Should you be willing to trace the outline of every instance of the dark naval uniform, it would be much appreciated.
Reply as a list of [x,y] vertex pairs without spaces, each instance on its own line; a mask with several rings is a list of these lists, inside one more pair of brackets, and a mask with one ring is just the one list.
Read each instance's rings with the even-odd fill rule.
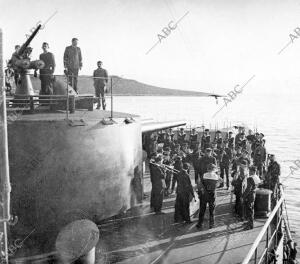
[[190,198],[194,197],[193,188],[190,179],[189,175],[186,170],[181,170],[177,178],[177,194],[176,198],[175,207],[174,222],[178,222],[182,221],[191,222],[190,217],[189,204],[190,206]]
[[234,148],[234,137],[230,137],[229,139],[228,137],[228,146],[232,151]]
[[224,173],[226,176],[226,185],[228,189],[229,187],[229,168],[232,157],[232,153],[230,149],[228,148],[226,148],[221,150],[220,166],[220,170],[221,172],[220,176],[224,181]]
[[203,175],[203,178],[198,187],[199,189],[200,208],[199,213],[199,218],[197,227],[202,227],[203,222],[207,204],[209,204],[209,212],[210,216],[209,221],[210,228],[214,226],[214,215],[216,195],[216,191],[218,180],[218,175],[214,172],[208,172]]
[[218,137],[220,138],[215,138],[214,142],[217,146],[218,150],[219,149],[222,147],[223,141],[222,137]]
[[[166,176],[165,181],[166,184],[165,193],[167,196],[169,193],[169,189],[171,184],[171,180],[173,175],[173,172],[172,171],[167,169],[165,173]],[[164,160],[163,163],[164,165],[171,166],[173,163],[173,161],[171,160]]]
[[253,229],[254,213],[254,208],[255,194],[257,183],[258,185],[257,179],[259,180],[258,176],[256,175],[252,175],[247,178],[245,192],[244,190],[243,197],[245,213],[245,217],[247,221],[248,228]]
[[243,218],[244,216],[244,206],[242,200],[243,195],[246,185],[245,177],[244,179],[240,174],[236,179],[232,181],[232,185],[234,186],[234,193],[236,197],[235,206],[235,212],[239,217]]
[[93,74],[94,80],[95,95],[96,95],[98,102],[97,100],[98,106],[96,107],[100,108],[101,106],[101,101],[99,100],[102,100],[102,106],[104,111],[106,107],[105,97],[104,92],[105,94],[105,87],[108,81],[108,75],[106,70],[102,68],[97,68],[94,72]]
[[190,134],[190,149],[194,150],[195,148],[196,150],[197,146],[198,141],[197,143],[198,134],[196,133],[194,134]]
[[210,147],[210,135],[203,135],[201,139],[201,148],[204,152],[205,149]]
[[273,194],[279,182],[280,170],[280,165],[275,161],[270,161],[269,165],[268,166],[267,172],[266,183],[269,189],[273,191]]
[[262,176],[264,171],[264,167],[266,159],[266,150],[264,146],[259,145],[255,150],[253,160],[254,165],[256,166],[260,177],[261,176]]
[[178,133],[177,138],[178,143],[182,146],[185,142],[186,134],[184,133]]
[[40,95],[49,95],[53,94],[52,82],[54,69],[55,69],[55,62],[54,55],[50,52],[45,52],[47,53],[42,53],[39,58],[45,63],[45,65],[40,71],[41,88]]
[[165,174],[162,168],[159,167],[155,165],[152,168],[152,197],[153,201],[152,202],[153,208],[156,213],[161,212],[164,194],[164,188]]

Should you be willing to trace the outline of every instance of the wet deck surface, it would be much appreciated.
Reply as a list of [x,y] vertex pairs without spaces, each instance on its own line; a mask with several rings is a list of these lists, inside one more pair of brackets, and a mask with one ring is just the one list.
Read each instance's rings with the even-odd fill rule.
[[148,174],[145,179],[145,194],[146,198],[142,205],[127,213],[122,216],[99,225],[100,233],[100,240],[96,250],[96,263],[203,263],[214,264],[241,263],[264,224],[265,219],[256,219],[253,230],[244,231],[242,223],[236,219],[233,213],[234,200],[234,196],[230,190],[222,189],[218,189],[217,196],[215,227],[211,229],[208,228],[208,209],[205,218],[204,226],[202,230],[196,228],[199,204],[194,202],[191,207],[191,214],[195,213],[192,218],[193,224],[174,224],[173,218],[174,214],[175,197],[174,193],[164,199],[163,208],[164,215],[156,215],[150,211],[150,195],[151,186]]

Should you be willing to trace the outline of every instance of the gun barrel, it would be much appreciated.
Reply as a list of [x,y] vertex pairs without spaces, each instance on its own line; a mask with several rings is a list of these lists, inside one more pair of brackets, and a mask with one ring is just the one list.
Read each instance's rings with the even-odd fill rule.
[[24,52],[25,50],[29,45],[32,40],[38,32],[40,30],[41,26],[41,24],[39,24],[32,34],[29,37],[24,44],[23,44],[18,52],[18,56],[21,56]]

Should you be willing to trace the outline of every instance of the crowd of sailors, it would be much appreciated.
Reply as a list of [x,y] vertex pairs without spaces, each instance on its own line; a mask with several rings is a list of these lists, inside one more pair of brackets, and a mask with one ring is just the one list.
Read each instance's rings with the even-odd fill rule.
[[152,186],[150,206],[156,214],[162,214],[162,205],[164,196],[168,196],[176,190],[176,196],[174,222],[191,223],[189,207],[191,202],[195,197],[193,185],[190,179],[190,174],[193,167],[195,185],[200,202],[198,228],[202,228],[207,204],[209,208],[209,228],[214,227],[215,222],[214,218],[216,203],[216,192],[217,188],[231,189],[235,195],[235,213],[240,220],[245,221],[245,229],[253,229],[255,193],[258,186],[271,190],[275,198],[277,187],[279,183],[280,166],[275,159],[275,155],[267,153],[265,145],[264,133],[253,132],[242,127],[236,127],[237,133],[216,131],[212,132],[207,128],[201,133],[193,129],[187,134],[183,127],[175,134],[172,129],[156,132],[149,137],[150,141],[146,148],[149,159],[149,167]]

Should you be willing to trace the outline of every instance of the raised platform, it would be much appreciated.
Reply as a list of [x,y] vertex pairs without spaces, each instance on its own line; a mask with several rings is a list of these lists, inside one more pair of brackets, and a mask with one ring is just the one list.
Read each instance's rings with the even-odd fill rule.
[[[223,189],[219,189],[217,193],[216,222],[215,228],[211,229],[208,228],[208,211],[206,214],[204,226],[203,230],[196,229],[198,209],[198,203],[192,206],[191,211],[193,224],[174,224],[173,218],[174,214],[175,195],[173,194],[164,200],[163,209],[164,215],[156,215],[150,211],[149,204],[149,193],[151,189],[148,173],[144,179],[146,198],[141,206],[134,209],[126,214],[107,221],[99,225],[100,235],[100,240],[96,251],[97,263],[197,263],[214,264],[241,263],[261,229],[265,222],[265,219],[256,219],[253,230],[244,231],[242,223],[237,220],[233,214],[234,196],[230,190]],[[259,257],[261,250],[258,250]],[[262,242],[262,247],[265,243],[266,242]]]

